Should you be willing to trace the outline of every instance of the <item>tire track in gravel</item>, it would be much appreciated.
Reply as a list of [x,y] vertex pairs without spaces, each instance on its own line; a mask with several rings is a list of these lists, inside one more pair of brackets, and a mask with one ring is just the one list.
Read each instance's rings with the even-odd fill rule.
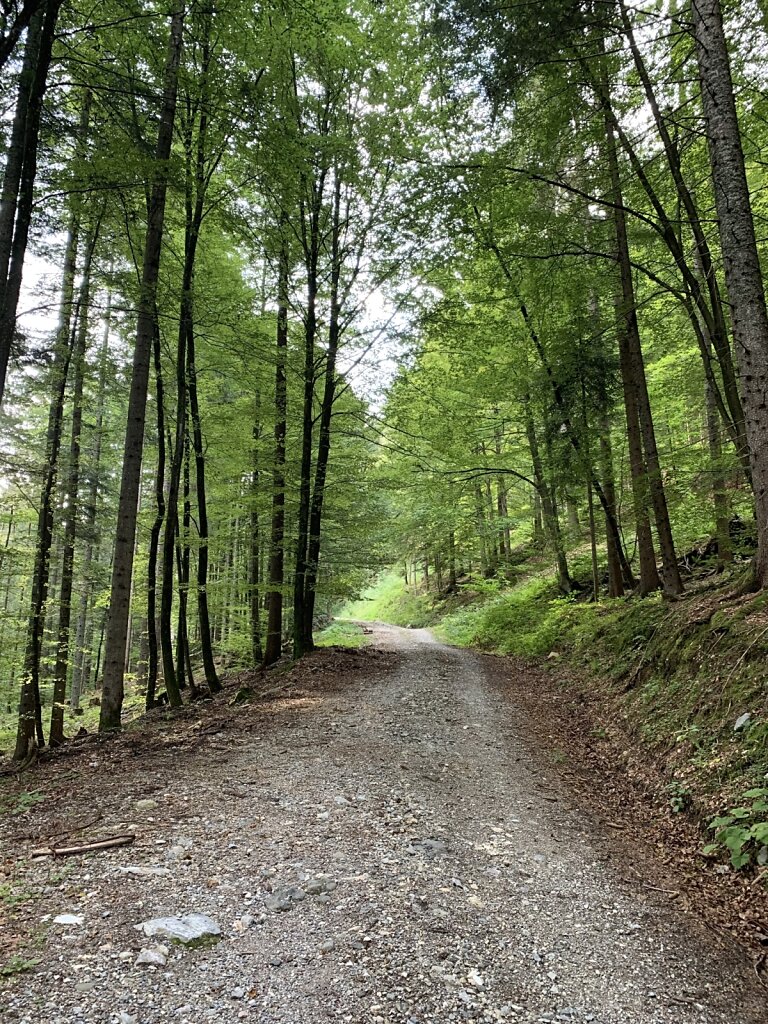
[[[86,910],[86,924],[47,944],[39,972],[17,981],[6,994],[1,1019],[18,1023],[158,1024],[248,1020],[268,1024],[318,1024],[331,1021],[413,1024],[450,1024],[461,1021],[588,1022],[599,1024],[657,1024],[674,1021],[708,1024],[766,1024],[768,1010],[749,963],[735,946],[726,946],[658,893],[621,877],[615,864],[616,844],[551,776],[549,761],[526,744],[523,720],[490,676],[492,662],[438,644],[429,633],[375,624],[373,643],[402,655],[396,668],[328,696],[316,695],[275,712],[271,727],[239,744],[195,753],[157,810],[153,839],[131,853],[135,864],[169,866],[173,874],[121,880],[130,898],[111,902],[117,858],[89,861],[84,904],[60,910]],[[226,937],[212,948],[171,950],[164,968],[134,965],[140,939],[132,925],[149,917],[195,911],[218,920]]]

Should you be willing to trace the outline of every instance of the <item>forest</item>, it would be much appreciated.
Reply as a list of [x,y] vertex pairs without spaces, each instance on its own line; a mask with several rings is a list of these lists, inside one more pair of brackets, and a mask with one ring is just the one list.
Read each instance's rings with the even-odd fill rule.
[[0,748],[18,762],[85,729],[111,732],[145,711],[218,694],[228,672],[303,658],[341,609],[383,578],[417,603],[427,594],[458,609],[524,584],[562,606],[671,609],[704,584],[759,601],[768,584],[768,331],[764,282],[768,16],[760,0],[557,0],[499,5],[492,0],[263,0],[193,0],[179,7],[133,0],[12,0],[0,19],[3,175],[0,199]]

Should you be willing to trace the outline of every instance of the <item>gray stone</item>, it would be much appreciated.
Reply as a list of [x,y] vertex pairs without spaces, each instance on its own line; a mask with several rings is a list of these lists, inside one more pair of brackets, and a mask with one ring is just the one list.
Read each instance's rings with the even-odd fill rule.
[[168,948],[159,944],[155,944],[141,950],[135,961],[136,965],[161,966],[165,966],[167,962]]
[[78,926],[84,924],[84,915],[80,914],[64,913],[56,916],[53,920],[54,924],[74,926]]
[[317,896],[329,893],[333,891],[337,888],[337,882],[332,878],[325,875],[319,875],[304,884],[304,890],[308,896]]
[[195,913],[179,917],[167,917],[149,920],[134,926],[148,937],[154,937],[167,938],[174,942],[187,945],[200,943],[206,940],[217,940],[221,935],[221,928],[214,920],[205,915]]
[[304,890],[295,886],[290,886],[277,889],[269,896],[265,900],[265,905],[267,909],[273,912],[286,912],[292,910],[297,903],[305,900],[306,894]]
[[734,724],[733,729],[734,732],[744,732],[751,722],[751,714],[748,712],[739,716]]

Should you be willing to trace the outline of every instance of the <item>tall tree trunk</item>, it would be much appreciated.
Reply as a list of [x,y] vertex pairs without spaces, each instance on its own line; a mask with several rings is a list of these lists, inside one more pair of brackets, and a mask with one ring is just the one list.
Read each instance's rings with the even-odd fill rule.
[[307,285],[307,306],[305,328],[303,383],[302,431],[296,552],[294,579],[293,621],[293,655],[296,660],[307,651],[307,632],[306,583],[309,554],[310,514],[312,485],[311,474],[312,468],[315,370],[315,348],[317,328],[318,260],[320,241],[319,221],[321,196],[315,195],[310,220],[310,231],[306,251]]
[[56,662],[54,670],[53,698],[49,737],[50,747],[59,746],[64,740],[64,711],[70,660],[70,631],[74,560],[79,502],[80,462],[85,362],[88,336],[92,258],[100,226],[96,224],[91,230],[86,247],[75,320],[76,338],[72,355],[74,373],[73,382],[71,431],[68,475],[65,498],[65,517],[63,551],[59,600],[59,618]]
[[[448,535],[448,558],[449,580],[449,591],[452,593],[456,591],[457,587],[456,559],[455,554],[455,533],[452,529]],[[406,585],[407,583],[407,574],[406,576]]]
[[124,659],[127,639],[134,551],[149,374],[154,334],[154,314],[164,226],[168,171],[176,109],[179,61],[181,52],[184,11],[182,6],[172,16],[165,73],[163,99],[143,261],[142,281],[129,402],[111,588],[110,614],[106,643],[100,731],[120,728],[124,688]]
[[249,557],[249,606],[252,659],[255,667],[262,663],[264,654],[262,645],[260,587],[261,536],[259,511],[258,507],[260,470],[259,447],[261,436],[261,426],[260,422],[261,406],[260,395],[257,390],[254,404],[253,449],[253,466],[251,476],[250,544]]
[[723,261],[741,384],[755,503],[758,548],[754,566],[755,583],[760,587],[768,586],[768,421],[766,417],[766,395],[768,391],[768,316],[730,67],[730,63],[719,0],[694,0],[691,10],[701,88],[702,106],[705,121]]
[[198,619],[204,674],[209,691],[213,694],[221,692],[222,688],[216,670],[212,642],[208,594],[208,583],[210,532],[208,513],[204,448],[198,397],[194,331],[190,323],[187,345],[187,367],[192,438],[195,460],[195,480],[198,516],[198,547],[196,587]]
[[81,574],[86,584],[81,594],[77,620],[71,702],[72,709],[78,708],[81,695],[88,686],[89,674],[86,670],[86,665],[90,665],[90,650],[93,634],[93,602],[95,591],[95,583],[93,576],[94,548],[99,549],[96,540],[97,508],[102,446],[108,348],[111,325],[111,309],[112,299],[110,290],[107,296],[104,318],[105,322],[100,351],[98,385],[96,404],[96,419],[94,431],[94,447],[90,472],[84,527],[86,542],[82,562]]
[[281,653],[284,568],[285,480],[287,393],[286,378],[286,356],[288,340],[288,291],[289,259],[286,242],[282,242],[279,261],[275,383],[275,408],[274,451],[272,475],[272,504],[269,567],[268,617],[264,661],[266,667],[279,659]]
[[641,595],[650,593],[661,585],[657,568],[648,512],[649,478],[643,445],[638,384],[638,373],[645,379],[641,349],[638,356],[639,340],[631,266],[615,135],[610,117],[606,113],[605,126],[605,147],[610,179],[620,285],[616,300],[619,350],[625,409],[635,517],[640,565],[640,578],[639,587]]
[[[692,315],[700,326],[699,342],[708,385],[715,408],[722,407],[717,380],[711,370],[713,348],[720,367],[728,414],[724,421],[732,428],[734,443],[739,457],[748,469],[748,451],[743,410],[729,342],[727,325],[716,271],[693,191],[688,186],[683,175],[680,154],[659,106],[654,87],[636,40],[627,6],[622,0],[620,10],[624,31],[628,39],[636,68],[664,150],[678,197],[690,225],[695,247],[694,268],[685,267],[684,279],[693,299]],[[663,213],[662,204],[644,175],[642,183],[651,197],[657,213]],[[672,246],[678,265],[685,260],[682,244],[677,239]],[[670,224],[667,231],[669,241],[676,237]],[[677,14],[674,3],[670,12],[674,20]],[[669,219],[663,214],[664,222]]]
[[536,490],[540,498],[543,517],[544,529],[548,535],[556,558],[559,586],[562,592],[567,594],[572,591],[573,585],[571,580],[556,507],[553,505],[550,487],[546,479],[529,399],[524,399],[526,431],[532,461]]
[[155,497],[156,511],[150,532],[147,575],[147,610],[148,652],[145,706],[148,711],[155,706],[158,674],[157,572],[157,562],[160,538],[165,515],[165,477],[166,461],[164,389],[161,353],[161,340],[158,317],[156,309],[153,333],[153,354],[156,394],[157,434],[157,466],[155,476]]
[[14,759],[24,759],[36,734],[39,746],[44,744],[40,698],[40,675],[54,520],[54,492],[57,478],[66,387],[73,346],[70,327],[72,317],[75,271],[79,229],[77,217],[72,215],[64,259],[59,325],[57,331],[51,385],[52,392],[46,436],[45,461],[38,515],[37,535],[31,591],[31,603],[19,711],[17,736]]
[[0,406],[4,395],[8,366],[16,328],[16,318],[33,205],[41,115],[55,32],[61,0],[48,0],[32,18],[28,35],[4,180],[0,208]]
[[341,210],[341,183],[337,169],[334,191],[331,238],[330,314],[329,319],[328,345],[325,357],[324,387],[320,415],[318,447],[309,519],[308,553],[304,587],[303,647],[305,651],[314,649],[313,626],[316,590],[318,580],[323,510],[327,473],[331,447],[331,425],[337,385],[336,364],[341,333],[341,303],[339,290],[342,258],[340,250]]
[[[613,467],[613,459],[610,435],[610,421],[608,415],[604,412],[600,441],[600,452],[602,483],[606,498],[616,520],[617,518],[616,491]],[[624,595],[624,582],[621,562],[616,546],[616,539],[606,519],[606,538],[609,586],[609,596],[613,598]]]

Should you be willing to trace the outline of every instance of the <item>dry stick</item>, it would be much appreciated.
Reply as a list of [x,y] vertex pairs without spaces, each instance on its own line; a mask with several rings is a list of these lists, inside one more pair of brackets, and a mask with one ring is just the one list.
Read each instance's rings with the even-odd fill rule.
[[36,848],[31,851],[30,858],[35,859],[50,856],[54,857],[72,855],[94,851],[98,851],[127,845],[133,842],[136,837],[134,833],[111,837],[80,846],[62,847],[46,847]]

